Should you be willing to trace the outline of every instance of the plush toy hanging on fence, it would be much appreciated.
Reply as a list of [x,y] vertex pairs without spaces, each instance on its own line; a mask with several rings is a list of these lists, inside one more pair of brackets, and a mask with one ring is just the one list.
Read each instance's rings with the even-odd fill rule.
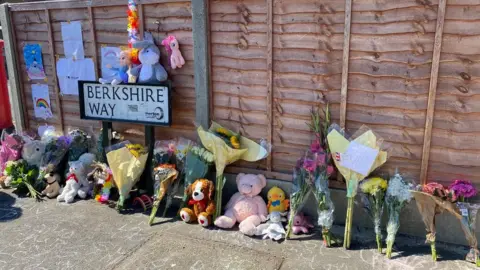
[[185,61],[179,49],[179,43],[177,39],[173,36],[170,35],[162,41],[162,45],[165,46],[170,58],[170,64],[172,69],[181,68],[185,63]]

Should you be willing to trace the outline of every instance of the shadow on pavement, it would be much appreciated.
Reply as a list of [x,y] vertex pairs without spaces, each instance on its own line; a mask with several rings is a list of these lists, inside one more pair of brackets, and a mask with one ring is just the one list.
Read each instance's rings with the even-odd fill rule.
[[16,199],[15,197],[14,197],[10,194],[0,191],[0,222],[6,222],[17,219],[18,218],[22,215],[22,209],[14,206]]

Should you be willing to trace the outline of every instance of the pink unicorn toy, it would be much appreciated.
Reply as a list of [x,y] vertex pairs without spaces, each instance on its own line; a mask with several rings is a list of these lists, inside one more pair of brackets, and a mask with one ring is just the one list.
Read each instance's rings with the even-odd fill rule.
[[165,46],[167,51],[170,56],[170,64],[172,68],[172,69],[181,68],[185,63],[185,61],[179,49],[179,44],[177,40],[174,36],[169,36],[162,41],[162,45]]

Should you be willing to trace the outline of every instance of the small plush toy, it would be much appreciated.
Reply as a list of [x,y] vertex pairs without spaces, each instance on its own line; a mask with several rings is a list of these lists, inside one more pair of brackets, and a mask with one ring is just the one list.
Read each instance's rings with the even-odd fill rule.
[[303,233],[307,234],[311,228],[314,228],[314,226],[310,221],[307,216],[305,216],[301,211],[294,216],[292,231],[294,234],[298,234]]
[[206,179],[198,179],[193,183],[188,186],[185,192],[191,198],[188,203],[190,207],[181,209],[180,214],[182,220],[188,223],[193,222],[197,220],[201,226],[206,227],[210,225],[212,216],[215,211],[215,204],[213,200],[212,201],[215,186],[213,182]]
[[143,41],[137,41],[133,43],[133,47],[137,49],[141,49],[138,56],[141,64],[129,70],[131,75],[138,78],[138,83],[155,84],[168,80],[168,75],[166,71],[163,66],[159,63],[160,57],[160,50],[156,45],[152,35],[145,31],[145,36]]
[[256,231],[256,226],[265,221],[267,216],[267,207],[262,197],[258,195],[266,185],[266,178],[262,175],[246,174],[240,173],[236,179],[238,192],[234,194],[227,204],[225,214],[217,218],[214,223],[217,227],[224,228],[232,228],[236,222],[239,222],[239,229],[243,234],[253,236]]
[[88,173],[87,168],[89,168],[93,162],[95,155],[90,153],[84,153],[77,161],[73,161],[69,162],[70,169],[66,179],[66,183],[64,188],[61,194],[57,197],[57,201],[61,202],[64,201],[67,203],[72,203],[76,195],[85,200],[91,188],[90,184],[87,178]]
[[34,166],[40,167],[42,158],[45,153],[46,146],[45,142],[37,140],[27,140],[23,147],[22,152],[22,157],[29,165]]
[[60,191],[60,187],[59,183],[60,179],[60,175],[58,173],[50,172],[45,176],[44,181],[46,182],[47,186],[41,193],[42,193],[42,195],[46,196],[50,199],[52,199],[58,196]]
[[175,37],[170,35],[162,41],[162,45],[165,46],[165,47],[167,51],[170,56],[170,64],[172,68],[172,69],[181,68],[185,63],[185,61],[179,49],[179,44],[176,38]]
[[57,198],[57,201],[60,202],[72,203],[75,197],[77,196],[81,186],[80,180],[85,174],[85,169],[82,163],[78,161],[69,162],[70,167],[68,175],[66,179],[66,183],[61,193]]
[[269,190],[267,195],[268,199],[268,212],[271,213],[276,211],[282,213],[287,211],[289,206],[289,202],[286,198],[285,192],[283,190],[276,186],[274,186]]
[[112,69],[110,70],[115,71],[116,75],[114,79],[112,80],[108,80],[101,78],[99,80],[100,83],[105,84],[111,83],[113,85],[117,85],[121,83],[128,83],[129,81],[128,75],[127,71],[131,68],[132,64],[130,51],[126,50],[120,53],[119,58],[120,67],[116,68],[115,67],[107,66],[107,68]]
[[281,222],[286,222],[287,220],[285,216],[288,214],[287,212],[281,213],[277,211],[273,211],[267,216],[268,222],[257,226],[256,230],[255,235],[263,235],[263,239],[267,239],[267,238],[278,241],[285,237],[286,232]]
[[94,188],[93,189],[93,196],[95,200],[102,203],[107,203],[110,195],[110,191],[113,186],[113,176],[111,171],[106,164],[102,163],[95,163],[91,166],[95,169],[90,173],[87,176],[89,182],[93,183]]

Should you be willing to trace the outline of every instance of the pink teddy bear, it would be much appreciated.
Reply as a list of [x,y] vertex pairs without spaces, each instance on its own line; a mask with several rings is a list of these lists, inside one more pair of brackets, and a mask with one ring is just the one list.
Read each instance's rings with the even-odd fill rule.
[[227,204],[225,214],[217,218],[214,223],[218,227],[226,229],[231,228],[239,221],[239,229],[243,234],[251,236],[255,234],[256,228],[258,225],[265,221],[268,214],[266,204],[262,197],[258,195],[266,185],[266,178],[262,175],[245,174],[241,173],[236,177],[238,192],[234,194]]
[[177,40],[174,36],[169,36],[163,40],[162,43],[166,48],[167,51],[170,56],[170,64],[172,68],[172,69],[181,68],[185,63],[185,61],[179,49],[179,44]]

